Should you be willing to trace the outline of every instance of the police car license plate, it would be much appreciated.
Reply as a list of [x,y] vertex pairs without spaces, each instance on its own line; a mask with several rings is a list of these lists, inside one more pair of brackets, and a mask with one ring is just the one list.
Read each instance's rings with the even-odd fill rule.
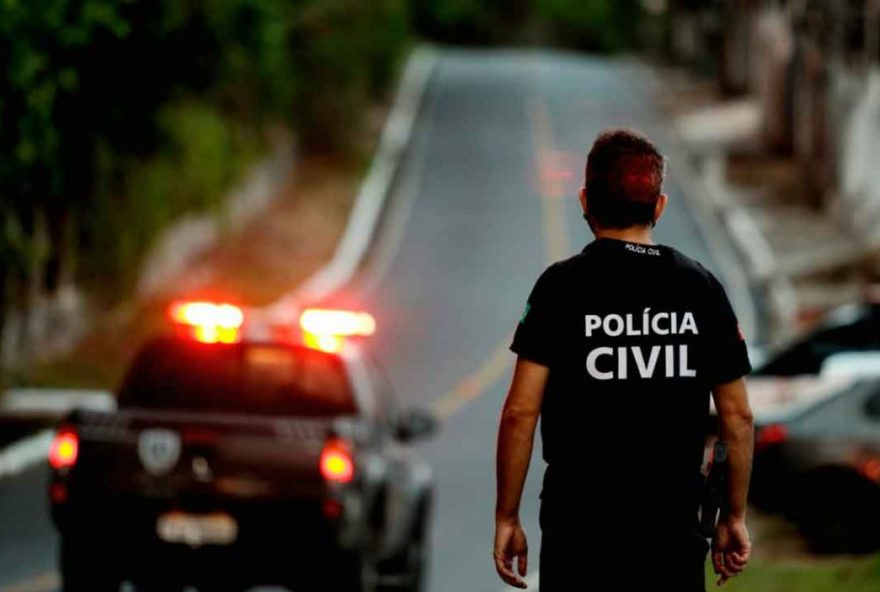
[[202,514],[198,515],[179,512],[171,512],[159,516],[157,523],[157,533],[160,539],[166,542],[186,544],[195,547],[209,544],[218,545],[229,545],[236,540],[238,533],[238,525],[235,519],[224,513]]

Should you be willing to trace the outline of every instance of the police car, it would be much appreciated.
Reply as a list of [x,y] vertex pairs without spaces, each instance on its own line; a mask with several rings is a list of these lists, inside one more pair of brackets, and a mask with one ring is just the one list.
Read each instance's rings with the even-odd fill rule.
[[118,408],[115,412],[75,411],[60,424],[50,450],[51,479],[49,489],[52,517],[60,536],[60,565],[64,591],[117,590],[124,580],[141,589],[180,590],[193,584],[200,590],[243,590],[255,585],[281,585],[296,590],[422,590],[425,572],[427,533],[434,489],[431,470],[413,454],[411,443],[436,429],[432,414],[399,408],[377,366],[355,341],[374,332],[376,324],[370,314],[313,308],[302,312],[298,329],[272,326],[234,305],[209,302],[184,302],[170,307],[172,331],[143,345],[117,392]]

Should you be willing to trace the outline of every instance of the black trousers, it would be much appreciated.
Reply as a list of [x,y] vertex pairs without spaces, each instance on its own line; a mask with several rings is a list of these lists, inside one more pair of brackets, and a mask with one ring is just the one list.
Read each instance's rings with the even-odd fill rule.
[[539,555],[539,592],[601,591],[606,592],[664,589],[676,592],[706,592],[705,566],[710,544],[697,530],[697,519],[669,523],[647,516],[633,523],[629,528],[615,528],[627,522],[617,520],[612,509],[574,507],[566,500],[541,496],[539,519],[541,530],[541,541]]

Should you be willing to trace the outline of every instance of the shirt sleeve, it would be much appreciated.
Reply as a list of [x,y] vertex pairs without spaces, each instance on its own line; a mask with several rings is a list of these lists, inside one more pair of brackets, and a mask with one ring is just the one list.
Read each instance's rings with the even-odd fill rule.
[[709,297],[710,307],[710,327],[707,339],[707,380],[711,386],[729,382],[750,373],[752,369],[748,354],[745,338],[726,292],[716,277],[710,271],[709,275],[710,291]]
[[558,339],[554,339],[556,315],[554,311],[558,310],[559,303],[555,302],[558,292],[555,286],[557,271],[553,264],[544,270],[535,283],[527,299],[521,316],[515,330],[509,349],[519,355],[546,366],[550,366],[556,358],[556,351]]

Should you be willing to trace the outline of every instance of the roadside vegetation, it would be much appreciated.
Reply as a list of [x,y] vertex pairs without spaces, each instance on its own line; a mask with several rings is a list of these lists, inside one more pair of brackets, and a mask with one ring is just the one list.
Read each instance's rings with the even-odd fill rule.
[[144,255],[164,227],[188,213],[217,211],[230,188],[267,148],[267,134],[278,127],[293,130],[303,153],[332,154],[344,163],[358,158],[355,142],[362,137],[370,105],[386,97],[410,35],[405,0],[354,2],[216,0],[201,2],[110,0],[50,0],[0,2],[0,288],[0,329],[11,312],[22,315],[69,284],[84,288],[97,311],[117,304],[135,285]]
[[706,579],[708,590],[726,590],[730,592],[787,592],[795,590],[799,592],[870,592],[875,591],[880,580],[880,554],[866,557],[817,560],[814,558],[797,561],[770,561],[754,560],[744,572],[727,582],[721,587],[716,586],[717,576],[712,569],[711,563],[707,560]]

